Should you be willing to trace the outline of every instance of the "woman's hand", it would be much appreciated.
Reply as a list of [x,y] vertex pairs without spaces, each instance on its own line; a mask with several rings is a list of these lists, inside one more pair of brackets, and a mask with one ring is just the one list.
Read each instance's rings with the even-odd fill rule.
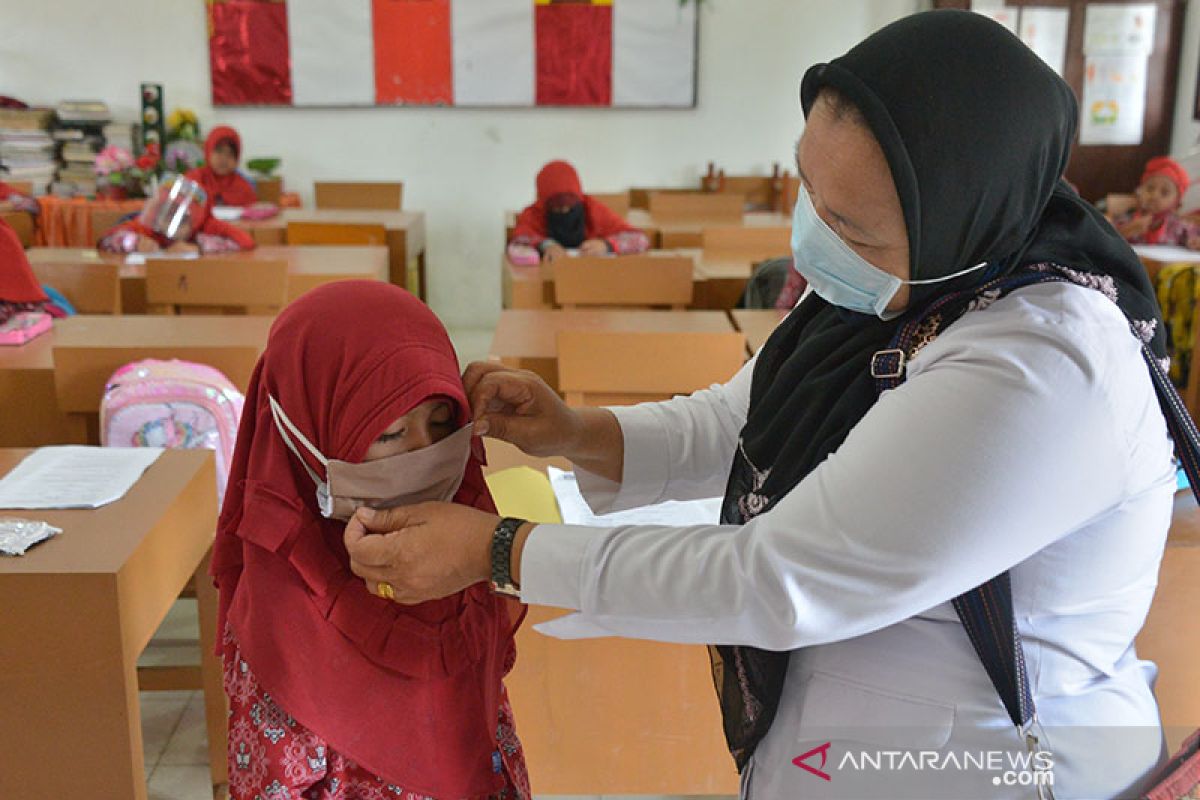
[[153,238],[139,234],[136,244],[136,252],[143,253],[151,253],[161,251],[158,244]]
[[590,239],[583,242],[580,248],[580,254],[587,256],[599,256],[606,255],[610,252],[607,243],[601,239]]
[[1130,238],[1142,236],[1149,231],[1153,218],[1149,215],[1143,215],[1139,214],[1127,222],[1119,226],[1119,231],[1124,238]]
[[491,577],[491,539],[500,517],[468,506],[441,502],[426,502],[397,508],[376,510],[360,507],[345,529],[344,542],[351,559],[351,570],[366,581],[370,592],[379,595],[378,586],[382,581],[391,585],[396,603],[411,605],[451,595]]
[[476,433],[508,441],[530,455],[541,456],[566,455],[579,438],[581,426],[580,414],[567,406],[555,391],[533,372],[509,368],[494,362],[475,362],[468,365],[463,375],[463,382],[472,410]]

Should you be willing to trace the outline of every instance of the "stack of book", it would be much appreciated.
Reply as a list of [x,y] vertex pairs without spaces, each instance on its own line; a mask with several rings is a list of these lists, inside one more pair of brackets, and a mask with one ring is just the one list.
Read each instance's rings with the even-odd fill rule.
[[0,164],[4,169],[0,174],[0,179],[15,182],[29,183],[35,195],[45,194],[53,179],[57,165],[54,156],[54,143],[47,131],[54,116],[54,110],[45,108],[13,109],[0,109]]
[[96,178],[94,170],[95,155],[105,146],[104,128],[111,122],[111,115],[106,104],[101,101],[62,101],[57,108],[58,123],[53,134],[54,139],[61,143],[60,158],[62,164],[53,187],[56,194],[67,196],[81,195],[94,195],[96,191]]

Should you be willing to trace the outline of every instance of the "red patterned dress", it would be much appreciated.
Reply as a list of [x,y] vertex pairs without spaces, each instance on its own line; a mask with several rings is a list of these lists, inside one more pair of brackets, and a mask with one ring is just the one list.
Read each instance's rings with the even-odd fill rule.
[[[229,786],[232,800],[436,800],[422,794],[405,790],[362,768],[290,716],[257,681],[248,663],[244,660],[230,629],[226,629],[224,641],[224,685],[230,704],[229,735]],[[516,735],[511,707],[505,690],[499,710],[497,739],[508,786],[486,800],[532,800],[522,747]]]

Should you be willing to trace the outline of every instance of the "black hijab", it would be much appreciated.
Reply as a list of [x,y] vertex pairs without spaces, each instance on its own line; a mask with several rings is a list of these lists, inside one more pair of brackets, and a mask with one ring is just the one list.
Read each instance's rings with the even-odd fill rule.
[[[891,322],[838,309],[812,294],[779,326],[761,350],[753,375],[749,411],[726,489],[721,522],[738,525],[769,509],[835,450],[878,398],[869,367],[874,353],[887,347],[899,327],[933,301],[1038,263],[1069,268],[1075,281],[1106,290],[1138,328],[1157,356],[1165,357],[1165,340],[1149,277],[1134,253],[1102,216],[1062,181],[1075,131],[1078,106],[1069,87],[1011,32],[980,14],[946,10],[914,14],[883,28],[836,60],[809,68],[801,84],[801,99],[806,116],[823,88],[833,88],[858,109],[883,150],[901,201],[909,240],[911,279],[939,278],[985,261],[989,268],[947,282],[913,287],[908,312]],[[781,696],[789,655],[746,647],[715,646],[711,651],[727,741],[740,771],[769,729]]]

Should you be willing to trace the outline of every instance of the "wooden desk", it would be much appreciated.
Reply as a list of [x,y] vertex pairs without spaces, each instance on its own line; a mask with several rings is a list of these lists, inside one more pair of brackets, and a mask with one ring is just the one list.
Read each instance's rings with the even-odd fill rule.
[[1138,657],[1156,662],[1160,669],[1155,689],[1170,750],[1176,751],[1186,736],[1200,726],[1200,693],[1196,688],[1200,682],[1200,598],[1200,511],[1189,489],[1176,494],[1174,513],[1153,602],[1144,625],[1135,641]]
[[501,312],[489,354],[507,365],[537,372],[551,387],[558,388],[556,335],[562,330],[682,332],[704,331],[717,332],[733,331],[726,313],[718,311],[593,310],[583,309],[569,311],[557,310],[509,309]]
[[[315,222],[337,224],[380,224],[386,228],[389,254],[389,279],[391,283],[407,288],[426,300],[426,238],[424,213],[409,211],[284,209],[280,214],[270,220],[240,221],[234,223],[252,233],[258,245],[286,245],[286,227],[288,222]],[[408,279],[410,266],[413,271],[412,281]]]
[[100,237],[105,234],[106,230],[96,230],[93,225],[93,214],[98,211],[111,212],[108,216],[112,219],[142,211],[145,201],[138,199],[123,200],[91,199],[79,197],[65,198],[52,195],[44,195],[37,198],[40,209],[36,242],[39,246],[70,247],[94,247]]
[[55,320],[55,329],[21,346],[0,346],[0,447],[33,447],[51,444],[82,444],[87,442],[88,434],[84,419],[70,415],[60,409],[56,396],[52,350],[58,329],[63,323]]
[[[389,280],[389,251],[387,247],[355,246],[306,246],[266,245],[251,251],[221,254],[219,258],[235,260],[283,260],[288,262],[289,277],[287,298],[289,302],[316,286],[339,280],[360,279]],[[121,264],[122,314],[146,314],[145,266],[125,264],[125,257],[119,254],[103,253],[88,248],[33,248],[27,252],[32,264],[62,263],[81,264],[104,262]]]
[[783,316],[779,311],[772,309],[765,310],[753,309],[731,309],[730,314],[735,328],[746,335],[748,347],[751,354],[756,353],[762,346],[770,335],[782,320]]
[[246,391],[252,370],[266,343],[272,318],[244,316],[81,316],[64,319],[58,323],[53,344],[54,378],[59,408],[68,413],[93,415],[97,414],[107,380],[118,367],[133,361],[148,358],[168,359],[179,358],[206,364],[220,370],[242,391]]
[[[734,764],[724,745],[719,707],[711,677],[710,660],[705,648],[617,638],[568,641],[542,636],[532,626],[563,615],[563,610],[533,606],[517,636],[518,659],[506,681],[534,786],[539,794],[668,795],[736,794],[739,782]],[[485,439],[489,463],[485,473],[523,464],[543,471],[548,463],[566,467],[564,460],[527,457],[514,447],[494,439]]]
[[[692,257],[695,262],[692,309],[726,310],[735,306],[753,271],[753,263],[750,259],[722,254],[707,259],[698,248],[682,248],[670,250],[651,250],[647,255],[667,257],[683,255]],[[554,309],[553,275],[548,264],[521,266],[511,264],[506,255],[501,257],[502,285],[502,307],[506,309]]]
[[[145,800],[147,795],[137,677],[137,659],[188,580],[195,574],[201,621],[201,645],[212,779],[214,784],[226,782],[225,708],[220,665],[214,654],[216,599],[207,571],[217,517],[215,472],[212,454],[206,451],[170,451],[163,453],[125,497],[101,509],[61,511],[6,511],[1,514],[46,520],[64,531],[21,557],[0,559],[0,602],[6,624],[0,625],[0,696],[4,697],[0,741],[4,765],[0,772],[0,798],[101,798]],[[0,475],[9,472],[28,451],[0,450]]]
[[29,212],[7,210],[0,212],[0,219],[12,227],[23,247],[27,248],[33,245],[35,240],[36,228],[33,217]]
[[[703,229],[708,225],[727,227],[719,223],[691,222],[666,222],[655,219],[646,209],[632,208],[624,218],[631,225],[640,229],[648,235],[652,248],[670,249],[685,248],[701,248],[703,243]],[[743,225],[747,227],[790,227],[791,221],[790,216],[775,212],[755,212],[746,212],[743,217]],[[509,210],[506,214],[506,243],[512,239],[518,212]]]

